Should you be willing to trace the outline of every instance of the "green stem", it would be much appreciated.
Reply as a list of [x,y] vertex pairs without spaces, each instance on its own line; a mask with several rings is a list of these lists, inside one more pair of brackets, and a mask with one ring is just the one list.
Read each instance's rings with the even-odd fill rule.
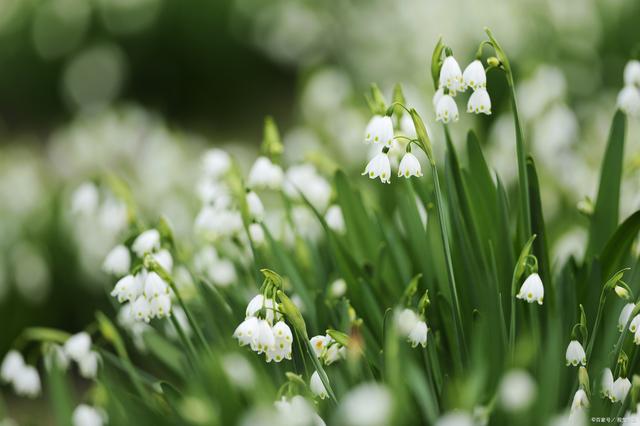
[[526,153],[523,129],[520,122],[516,98],[515,86],[512,73],[510,67],[505,70],[506,78],[511,94],[511,100],[513,116],[516,130],[516,144],[518,168],[520,199],[520,205],[522,216],[522,230],[524,240],[528,239],[532,232],[531,223],[530,203],[528,189],[528,176],[526,164]]
[[[453,268],[451,251],[448,238],[449,232],[447,226],[437,168],[434,160],[432,158],[431,165],[435,189],[436,204],[438,211],[439,223],[442,241],[444,247],[449,286],[453,304],[452,312],[455,328],[456,338],[466,360],[467,355],[467,350],[462,321],[461,311],[456,283]],[[461,352],[453,350],[456,355],[454,359],[461,371],[463,365]]]
[[605,304],[606,300],[605,288],[603,288],[601,294],[597,313],[593,329],[592,329],[590,338],[587,346],[586,353],[587,362],[589,362],[591,353],[595,342],[596,335],[598,331],[600,325],[601,319]]
[[183,344],[187,347],[189,355],[190,363],[194,369],[197,361],[197,353],[195,348],[190,340],[186,335],[179,322],[174,315],[170,315],[170,319],[176,330],[179,337]]
[[517,278],[517,265],[513,273],[510,297],[511,301],[510,321],[509,338],[509,345],[511,357],[513,358],[515,351],[515,341],[516,319],[516,300]]

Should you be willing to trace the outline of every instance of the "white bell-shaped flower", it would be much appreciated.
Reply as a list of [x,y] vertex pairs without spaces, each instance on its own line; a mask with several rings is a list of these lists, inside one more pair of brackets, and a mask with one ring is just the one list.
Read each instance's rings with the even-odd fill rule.
[[487,115],[491,115],[491,100],[486,88],[481,87],[475,90],[470,97],[468,101],[467,108],[467,113],[474,113],[478,114],[483,113]]
[[19,371],[23,368],[25,364],[22,355],[18,352],[14,350],[10,350],[6,355],[4,359],[0,368],[0,378],[5,382],[13,382],[15,378]]
[[414,176],[419,177],[423,176],[420,163],[416,157],[411,152],[406,152],[401,161],[399,165],[398,178],[403,176],[407,178]]
[[409,114],[406,113],[402,115],[400,122],[400,129],[403,134],[408,137],[412,139],[417,138],[417,133],[415,128],[415,124],[412,118]]
[[362,175],[368,175],[370,179],[375,179],[379,177],[382,183],[390,183],[391,172],[391,168],[389,159],[386,153],[380,152],[368,163]]
[[330,337],[328,340],[328,336],[318,335],[311,338],[310,341],[312,347],[317,358],[321,357],[328,343],[330,343]]
[[92,343],[90,335],[86,332],[80,332],[68,338],[64,345],[64,350],[68,357],[78,362],[90,352]]
[[576,340],[571,340],[566,350],[566,365],[569,366],[569,365],[578,366],[579,364],[586,365],[586,354],[582,345]]
[[97,352],[91,351],[81,358],[78,362],[79,370],[82,377],[89,379],[95,379],[98,369],[99,360],[99,356]]
[[140,280],[132,275],[126,275],[119,280],[110,294],[114,297],[121,303],[128,301],[132,301],[139,296],[139,292],[141,292],[141,287]]
[[337,361],[346,357],[346,348],[338,343],[331,339],[331,343],[327,347],[324,352],[322,356],[326,365],[330,365]]
[[41,391],[41,383],[39,375],[36,369],[29,365],[25,365],[17,371],[13,381],[13,387],[16,394],[32,398],[37,397]]
[[634,334],[634,342],[636,345],[640,345],[640,327],[639,327]]
[[457,106],[452,96],[448,95],[443,95],[438,101],[436,108],[436,120],[444,123],[455,122],[459,120],[459,114]]
[[328,394],[324,385],[317,371],[314,371],[310,379],[310,389],[314,395],[323,399],[327,398]]
[[365,143],[372,143],[376,144],[380,143],[386,146],[390,147],[393,141],[394,133],[393,123],[390,116],[385,116],[375,115],[370,120],[365,131]]
[[327,223],[328,227],[337,233],[342,234],[346,231],[346,227],[342,210],[340,206],[334,204],[329,207],[325,215],[325,220]]
[[532,273],[534,274],[529,275],[521,287],[519,292],[516,297],[519,299],[527,301],[528,303],[532,303],[536,302],[540,305],[544,304],[543,303],[544,297],[544,287],[539,275],[536,273]]
[[258,294],[252,298],[249,302],[246,309],[245,313],[246,317],[255,316],[265,305],[265,299],[262,294]]
[[171,274],[173,267],[173,258],[168,250],[162,249],[152,255],[152,256],[157,263],[166,271]]
[[151,315],[151,311],[149,303],[146,297],[140,295],[133,303],[132,308],[132,312],[135,319],[139,321],[149,322]]
[[603,396],[610,398],[612,394],[613,390],[614,381],[612,372],[610,368],[605,368],[602,373],[601,392]]
[[613,384],[611,393],[610,400],[615,403],[624,401],[631,387],[631,383],[628,378],[619,377]]
[[71,197],[71,213],[87,216],[95,213],[97,210],[99,202],[99,191],[95,184],[91,182],[85,182],[78,187],[73,193]]
[[160,248],[160,233],[155,229],[150,229],[141,233],[133,242],[131,247],[133,251],[138,257],[142,258],[146,253],[150,253]]
[[624,77],[624,85],[634,85],[640,88],[640,61],[636,60],[630,60],[625,66],[623,75]]
[[274,346],[266,351],[266,356],[267,362],[274,361],[279,362],[286,358],[287,359],[291,359],[292,351],[292,333],[288,325],[283,321],[278,321],[272,329],[275,340]]
[[107,255],[103,263],[102,268],[106,273],[118,276],[126,275],[129,271],[131,263],[131,258],[129,250],[123,245],[117,245]]
[[102,426],[104,423],[104,419],[103,415],[100,411],[93,407],[83,404],[79,404],[74,410],[72,416],[72,422],[73,426]]
[[618,323],[618,329],[621,333],[623,331],[630,317],[635,306],[633,303],[628,303],[623,307],[619,316]]
[[629,330],[633,333],[635,333],[639,328],[640,330],[640,314],[638,314],[634,316],[629,326]]
[[484,67],[480,60],[476,59],[469,64],[465,69],[463,73],[463,79],[465,86],[471,87],[474,91],[475,90],[486,87],[486,75]]
[[432,100],[432,104],[434,109],[437,109],[437,106],[440,100],[444,95],[444,89],[441,87],[437,89],[433,96]]
[[585,409],[589,407],[590,404],[586,392],[581,388],[576,391],[572,402],[571,409],[573,411],[581,409]]
[[227,152],[221,149],[214,148],[207,151],[204,154],[202,162],[204,175],[210,178],[215,179],[221,176],[227,172],[231,165],[231,157]]
[[248,228],[249,234],[253,243],[257,246],[262,246],[265,241],[265,235],[263,227],[257,223],[251,223]]
[[271,162],[269,158],[262,156],[256,160],[251,169],[249,174],[248,181],[249,186],[253,188],[261,188],[278,189],[281,187],[284,175],[281,167]]
[[258,318],[254,316],[250,316],[245,319],[236,329],[234,332],[233,337],[237,339],[241,347],[242,346],[249,345],[253,345],[256,338],[258,334]]
[[252,350],[260,354],[265,352],[275,346],[275,339],[272,328],[268,321],[263,319],[258,320],[257,334],[255,339],[252,345]]
[[456,92],[465,90],[461,68],[453,56],[447,56],[444,60],[440,71],[439,80],[439,87],[446,87],[454,97]]
[[414,326],[410,333],[409,332],[408,340],[412,347],[413,348],[417,347],[418,345],[422,345],[422,347],[426,347],[428,330],[427,324],[423,321],[419,320]]
[[264,218],[264,207],[258,195],[255,192],[251,191],[246,194],[246,200],[250,216],[254,219],[260,221]]
[[164,295],[169,294],[169,287],[165,281],[155,272],[151,272],[147,274],[144,285],[144,295],[149,299],[155,298]]
[[150,302],[149,301],[150,316],[158,318],[162,318],[170,315],[171,309],[171,298],[166,294],[161,294],[156,297],[152,298]]
[[418,315],[411,309],[406,308],[400,311],[396,311],[395,318],[395,323],[399,334],[404,337],[409,337],[410,334],[415,327],[419,320]]
[[620,91],[617,97],[617,107],[625,113],[631,116],[635,117],[640,116],[640,88],[631,85],[627,85]]

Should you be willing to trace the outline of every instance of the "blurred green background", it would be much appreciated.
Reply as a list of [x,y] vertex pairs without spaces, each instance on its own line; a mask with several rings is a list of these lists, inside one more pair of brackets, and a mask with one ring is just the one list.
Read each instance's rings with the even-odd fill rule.
[[[45,325],[76,331],[85,325],[98,307],[109,310],[105,277],[99,270],[102,259],[118,238],[117,227],[110,222],[118,208],[106,200],[96,217],[79,219],[70,213],[72,192],[83,182],[110,172],[125,178],[143,209],[153,218],[165,213],[181,236],[189,235],[198,204],[195,193],[199,154],[207,146],[225,145],[246,165],[257,155],[264,115],[274,115],[283,132],[287,159],[293,163],[315,154],[357,173],[368,153],[360,142],[368,114],[362,94],[373,80],[389,95],[393,83],[403,82],[409,101],[434,122],[431,100],[434,91],[428,72],[431,49],[441,34],[453,48],[462,66],[470,61],[488,25],[502,42],[515,68],[519,98],[531,150],[539,159],[544,201],[557,259],[583,250],[586,224],[574,206],[587,195],[593,197],[604,143],[626,61],[638,53],[640,4],[637,0],[495,1],[490,2],[402,0],[395,1],[195,0],[5,0],[0,3],[0,313],[4,319],[0,339],[1,355],[25,325]],[[488,85],[493,98],[493,116],[466,117],[452,129],[458,140],[471,120],[476,120],[491,163],[509,185],[515,177],[516,167],[509,112],[502,79],[490,74]],[[640,199],[638,124],[630,123],[622,212],[624,216],[638,207]],[[442,143],[442,135],[434,132],[437,153]]]

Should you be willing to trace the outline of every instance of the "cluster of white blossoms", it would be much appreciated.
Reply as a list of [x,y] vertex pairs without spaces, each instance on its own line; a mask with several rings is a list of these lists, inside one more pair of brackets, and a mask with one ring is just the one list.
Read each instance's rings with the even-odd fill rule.
[[328,334],[324,335],[317,335],[311,338],[310,341],[316,357],[321,360],[324,364],[328,366],[341,359],[346,358],[347,352],[346,347],[345,347],[339,343]]
[[[162,318],[171,315],[172,299],[172,293],[169,285],[156,272],[148,271],[143,267],[134,274],[129,273],[118,280],[111,293],[120,303],[124,303],[121,309],[135,320],[147,322],[154,318]],[[155,229],[149,229],[138,235],[131,245],[131,249],[139,259],[143,259],[147,255],[152,256],[159,265],[170,274],[173,267],[173,259],[169,251],[161,248],[161,240],[160,233]],[[122,252],[121,246],[117,246],[107,257],[106,263],[109,258],[115,256],[114,251]],[[117,268],[124,272],[124,262],[122,268]],[[120,259],[124,260],[125,256]]]
[[[394,125],[391,117],[387,116],[374,115],[370,120],[365,130],[365,137],[364,142],[367,144],[380,144],[383,148],[368,163],[362,175],[367,175],[370,179],[375,179],[379,178],[383,183],[390,183],[391,173],[391,163],[389,157],[389,151],[396,142],[394,138]],[[410,152],[409,145],[399,164],[397,176],[402,177],[409,178],[413,176],[419,177],[423,176],[421,169],[421,164],[415,155]],[[403,134],[415,136],[415,129],[410,116],[405,113],[400,120],[400,127]]]
[[70,360],[75,361],[78,365],[81,376],[88,379],[95,379],[97,374],[100,357],[96,351],[91,350],[92,342],[90,335],[85,332],[80,332],[68,338],[64,345],[62,353],[57,353],[56,360],[59,366],[66,370]]
[[275,299],[268,298],[261,294],[258,294],[251,299],[247,306],[245,319],[236,329],[233,334],[241,346],[249,345],[251,349],[259,354],[264,353],[267,362],[275,361],[280,362],[286,359],[291,359],[292,355],[292,333],[290,328],[285,322],[281,313],[279,305]]
[[631,316],[636,305],[632,303],[628,303],[623,307],[619,316],[618,323],[618,331],[623,332],[625,328],[627,323],[629,323],[629,331],[634,334],[634,342],[636,345],[640,345],[640,314],[636,315],[631,319]]
[[618,108],[627,114],[634,117],[640,117],[640,61],[636,60],[631,60],[626,64],[623,75],[624,82],[624,86],[617,96],[617,104]]
[[576,366],[580,365],[585,366],[587,362],[585,350],[580,342],[576,340],[571,340],[566,350],[566,366]]
[[419,345],[426,348],[427,341],[428,327],[423,317],[419,316],[412,309],[406,308],[396,314],[395,322],[399,333],[406,338],[413,348],[415,348]]
[[533,273],[528,276],[522,285],[516,297],[529,303],[537,302],[539,305],[543,305],[544,295],[544,287],[542,281],[540,277],[537,273]]
[[436,120],[444,123],[455,122],[459,120],[459,112],[454,98],[458,93],[463,92],[468,88],[472,88],[473,92],[468,101],[467,106],[467,112],[478,114],[483,113],[489,115],[491,114],[491,100],[486,88],[486,75],[484,67],[481,61],[477,59],[470,63],[463,72],[453,56],[447,56],[444,60],[440,70],[439,81],[439,86],[433,98],[433,105],[436,111]]
[[21,354],[15,350],[11,350],[6,355],[0,367],[0,378],[3,382],[11,384],[16,394],[33,398],[37,397],[41,391],[41,383],[37,368],[26,364]]

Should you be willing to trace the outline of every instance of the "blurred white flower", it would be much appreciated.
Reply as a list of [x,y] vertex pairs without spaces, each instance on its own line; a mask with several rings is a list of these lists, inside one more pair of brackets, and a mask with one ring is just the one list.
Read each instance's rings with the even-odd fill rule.
[[410,334],[415,327],[419,320],[418,315],[411,309],[406,308],[400,311],[396,311],[395,318],[395,323],[399,333],[404,337],[409,337]]
[[537,391],[536,383],[528,372],[524,370],[512,370],[504,375],[500,383],[499,392],[501,405],[507,410],[512,412],[519,411],[528,408],[535,398]]
[[346,231],[346,227],[342,210],[340,206],[334,204],[328,208],[325,217],[328,227],[337,233],[342,234]]
[[330,284],[329,289],[329,294],[334,298],[339,298],[345,295],[347,289],[347,285],[345,280],[341,278],[335,280]]
[[78,362],[90,353],[91,347],[92,342],[89,334],[83,331],[73,335],[68,338],[64,345],[64,350],[68,357],[77,362]]
[[468,101],[467,108],[467,113],[473,113],[478,114],[483,113],[487,115],[491,115],[491,100],[487,91],[485,87],[482,87],[475,90],[470,97]]
[[246,196],[246,200],[250,216],[255,220],[260,221],[264,218],[264,207],[258,195],[254,191],[249,191]]
[[78,362],[79,370],[82,377],[89,379],[95,379],[97,373],[99,361],[99,356],[97,352],[91,351],[81,358]]
[[440,97],[437,104],[436,109],[436,120],[444,123],[455,122],[459,120],[459,114],[457,106],[453,97],[447,94]]
[[98,189],[94,183],[90,182],[85,182],[78,187],[73,193],[71,199],[71,211],[73,214],[86,215],[93,215],[97,210],[99,202],[99,194]]
[[131,265],[131,257],[128,249],[123,245],[118,245],[111,250],[107,255],[103,263],[102,267],[105,272],[117,276],[122,276],[128,273]]
[[231,158],[227,152],[221,149],[214,148],[205,152],[202,161],[204,174],[209,178],[215,179],[221,176],[227,172],[231,165]]
[[367,125],[365,132],[365,143],[372,143],[377,144],[379,143],[385,146],[390,147],[393,141],[394,133],[393,123],[390,116],[386,116],[374,115]]
[[398,173],[398,177],[402,177],[409,178],[412,176],[420,177],[423,176],[420,163],[416,157],[410,152],[406,152],[401,161],[399,167]]
[[351,426],[385,426],[390,424],[393,405],[392,397],[388,389],[383,385],[372,383],[366,383],[357,386],[351,390],[343,397],[342,402],[339,408],[339,416],[346,425]]
[[544,288],[541,279],[537,273],[533,273],[528,276],[521,287],[519,292],[516,297],[519,299],[527,301],[528,303],[532,303],[536,302],[540,305],[544,304],[543,303],[544,295]]
[[401,118],[400,123],[400,131],[407,137],[414,139],[418,137],[416,132],[415,125],[412,118],[408,113],[404,113]]
[[463,73],[463,79],[465,86],[471,87],[474,91],[475,90],[486,87],[486,75],[484,67],[480,60],[476,59],[469,64],[465,69]]
[[625,66],[623,74],[624,80],[624,85],[635,85],[636,87],[640,87],[640,61],[636,60],[629,60]]
[[252,189],[257,188],[279,189],[283,180],[283,173],[281,167],[271,162],[271,160],[263,156],[258,158],[257,158],[250,171],[248,178],[248,184]]
[[260,246],[264,244],[265,240],[265,234],[261,224],[255,223],[251,223],[248,228],[251,239],[256,246]]
[[575,392],[571,407],[572,411],[589,408],[590,404],[586,392],[581,388]]
[[72,416],[72,422],[73,426],[102,426],[105,420],[102,412],[95,408],[84,404],[79,404],[74,410]]
[[36,369],[29,365],[24,365],[18,369],[13,379],[13,387],[16,394],[33,398],[37,397],[41,391],[41,383],[39,375]]
[[433,96],[432,101],[433,108],[437,110],[437,105],[438,107],[439,102],[444,95],[444,89],[441,87],[439,87],[435,92]]
[[411,343],[412,348],[416,348],[420,344],[423,348],[426,347],[428,330],[427,324],[422,320],[418,320],[414,326],[406,339]]
[[233,384],[239,388],[244,389],[249,389],[255,384],[255,373],[253,368],[251,365],[241,354],[231,353],[223,356],[222,361],[222,365],[225,373],[231,382]]
[[166,249],[162,249],[152,255],[153,259],[167,272],[171,274],[173,267],[173,258],[170,252]]
[[24,360],[21,354],[14,350],[10,350],[5,356],[5,357],[0,368],[0,378],[5,382],[12,383],[17,375],[25,365]]
[[620,110],[627,114],[631,116],[636,117],[640,116],[640,88],[633,86],[628,85],[623,88],[619,93],[617,97],[617,105]]
[[448,89],[452,96],[455,96],[456,92],[465,90],[462,72],[457,62],[453,56],[447,56],[444,61],[440,70],[439,81],[439,87]]
[[132,308],[132,312],[134,317],[139,321],[149,322],[151,318],[151,311],[149,303],[146,297],[141,294],[133,303]]
[[156,250],[160,248],[160,236],[159,232],[155,229],[149,229],[139,234],[133,242],[131,247],[133,251],[138,257],[142,258],[146,254]]
[[237,280],[237,276],[235,268],[233,262],[227,259],[219,259],[212,264],[208,271],[208,275],[214,284],[221,287],[226,287],[232,284]]
[[325,426],[325,422],[320,417],[314,410],[312,406],[306,399],[299,395],[297,395],[288,400],[284,397],[273,403],[282,418],[277,424],[284,426]]
[[454,411],[445,414],[436,421],[435,426],[474,426],[474,422],[472,416],[465,412],[459,411]]
[[580,364],[585,367],[586,363],[586,355],[583,346],[576,340],[572,340],[568,345],[566,352],[566,366],[577,366]]
[[314,395],[323,399],[327,398],[328,396],[326,389],[319,375],[318,371],[314,371],[310,379],[310,389]]
[[286,195],[293,199],[297,200],[301,199],[300,194],[302,194],[318,211],[322,212],[326,209],[330,199],[331,193],[331,186],[324,177],[319,174],[314,166],[310,164],[300,164],[289,168],[286,173],[283,189]]
[[380,152],[368,163],[362,175],[368,175],[370,179],[375,179],[379,177],[382,183],[390,183],[391,169],[389,159],[386,153]]

